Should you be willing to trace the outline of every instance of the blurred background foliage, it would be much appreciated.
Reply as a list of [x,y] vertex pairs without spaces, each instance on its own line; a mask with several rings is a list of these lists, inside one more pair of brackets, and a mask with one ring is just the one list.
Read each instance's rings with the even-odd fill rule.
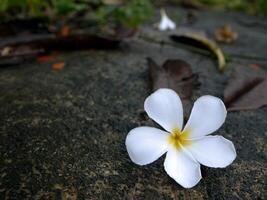
[[153,1],[151,0],[0,0],[0,22],[15,19],[40,16],[46,16],[50,18],[55,18],[68,15],[77,16],[85,16],[90,20],[97,24],[104,24],[108,22],[112,22],[121,25],[134,27],[153,14],[153,6],[156,5],[162,6],[171,5],[183,5],[215,9],[225,9],[236,10],[255,15],[267,15],[267,0],[160,0]]
[[125,1],[121,0],[0,0],[0,21],[6,21],[14,19],[18,19],[30,17],[42,16],[46,16],[53,19],[59,17],[75,16],[80,17],[82,16],[89,20],[94,21],[94,23],[101,24],[109,22],[113,22],[117,24],[129,26],[134,27],[136,26],[152,14],[153,9],[151,4],[149,0],[129,0]]

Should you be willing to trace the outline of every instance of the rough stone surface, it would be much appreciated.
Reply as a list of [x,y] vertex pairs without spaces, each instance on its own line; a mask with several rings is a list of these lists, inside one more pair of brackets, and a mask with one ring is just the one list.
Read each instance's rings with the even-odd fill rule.
[[[161,41],[167,34],[143,28],[139,36],[123,44],[121,48],[115,51],[92,51],[76,52],[62,55],[57,59],[66,61],[66,67],[60,71],[52,71],[51,62],[24,64],[18,67],[0,69],[0,190],[0,199],[187,199],[266,199],[266,187],[265,182],[267,178],[266,163],[267,148],[266,147],[267,107],[251,111],[229,113],[225,124],[216,134],[222,135],[235,143],[238,157],[232,165],[224,169],[215,169],[202,167],[203,178],[197,186],[192,189],[184,189],[175,183],[163,170],[163,157],[152,164],[142,167],[136,165],[130,161],[125,148],[125,138],[129,130],[140,125],[156,126],[147,116],[143,110],[143,101],[150,93],[146,57],[150,56],[159,63],[170,58],[177,58],[186,60],[191,64],[194,72],[199,74],[200,86],[194,90],[194,99],[202,95],[209,94],[222,97],[224,88],[232,68],[237,64],[248,66],[255,63],[260,63],[265,70],[267,66],[266,60],[234,58],[227,66],[226,74],[219,74],[213,61],[206,57],[156,41]],[[239,34],[238,40],[233,45],[222,45],[225,51],[232,53],[261,56],[267,58],[266,50],[267,44],[267,26],[266,19],[251,17],[233,13],[196,12],[197,21],[191,25],[184,22],[184,26],[202,29],[209,34],[217,27],[227,23],[232,24]],[[143,36],[152,36],[155,42],[145,40]],[[185,10],[180,10],[181,20],[186,14]]]

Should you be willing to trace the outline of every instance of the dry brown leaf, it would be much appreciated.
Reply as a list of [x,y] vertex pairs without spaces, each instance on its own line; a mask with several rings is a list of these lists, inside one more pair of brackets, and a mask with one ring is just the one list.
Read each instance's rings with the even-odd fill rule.
[[63,69],[65,65],[65,62],[56,62],[58,63],[53,63],[52,65],[52,69],[58,71]]
[[228,24],[226,24],[216,30],[215,31],[214,33],[216,41],[221,42],[227,43],[231,43],[235,41],[237,39],[238,35],[237,33],[233,31],[231,26]]
[[261,107],[267,105],[267,73],[263,70],[259,68],[254,68],[242,66],[236,66],[233,72],[224,91],[224,101],[229,112],[230,111],[236,111],[243,110],[256,109]]
[[37,61],[40,62],[52,61],[53,60],[59,55],[59,52],[55,51],[48,54],[40,55],[37,56]]
[[49,54],[50,55],[41,55],[37,56],[37,61],[39,62],[43,62],[50,61],[54,59],[54,57]]
[[160,88],[170,88],[176,91],[180,97],[183,103],[183,105],[186,107],[185,114],[186,117],[189,112],[191,102],[191,98],[193,91],[194,84],[197,83],[197,75],[192,72],[190,65],[186,62],[182,60],[177,59],[173,60],[167,60],[162,66],[158,66],[151,58],[148,58],[149,73],[152,84],[152,87],[153,91],[154,91]]

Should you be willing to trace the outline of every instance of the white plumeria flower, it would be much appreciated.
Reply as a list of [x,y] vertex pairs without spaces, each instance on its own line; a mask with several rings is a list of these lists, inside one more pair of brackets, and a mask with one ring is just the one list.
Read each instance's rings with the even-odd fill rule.
[[167,29],[172,30],[176,28],[176,24],[168,17],[164,9],[161,9],[160,12],[161,16],[161,20],[159,24],[158,25],[158,29],[162,31],[169,30]]
[[207,95],[199,98],[194,104],[190,118],[183,129],[183,112],[182,103],[178,95],[172,89],[159,89],[148,97],[145,101],[144,108],[150,118],[151,118],[164,128],[166,131],[150,127],[140,127],[132,129],[127,136],[126,141],[126,147],[131,160],[138,165],[145,165],[153,162],[167,152],[164,167],[167,174],[183,187],[190,188],[196,185],[202,177],[201,175],[200,164],[210,167],[221,168],[225,167],[232,163],[236,157],[236,152],[233,143],[221,136],[207,136],[221,127],[225,120],[227,112],[223,102],[217,97]]

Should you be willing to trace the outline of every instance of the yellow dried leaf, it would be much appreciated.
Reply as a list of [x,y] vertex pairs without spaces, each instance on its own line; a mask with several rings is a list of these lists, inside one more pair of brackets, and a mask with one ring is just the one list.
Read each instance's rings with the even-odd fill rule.
[[204,46],[211,52],[216,56],[218,64],[218,68],[220,72],[223,72],[225,67],[226,61],[225,62],[225,57],[222,51],[215,42],[201,35],[196,34],[188,32],[189,33],[184,33],[179,35],[178,37],[181,36],[188,39],[193,40],[203,45]]

